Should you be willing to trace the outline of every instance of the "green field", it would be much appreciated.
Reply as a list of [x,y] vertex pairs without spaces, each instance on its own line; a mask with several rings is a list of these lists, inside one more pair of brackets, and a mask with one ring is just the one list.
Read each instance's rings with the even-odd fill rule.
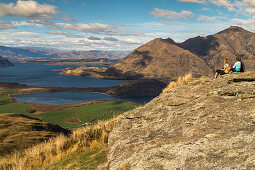
[[32,107],[32,105],[31,104],[19,103],[11,103],[11,101],[8,97],[4,96],[1,96],[0,94],[0,113],[14,113],[27,114],[27,109]]
[[9,98],[5,96],[0,96],[0,113],[16,113],[25,114],[39,119],[44,121],[57,124],[62,127],[71,129],[79,127],[85,123],[90,123],[94,124],[99,120],[107,120],[122,113],[135,108],[137,104],[129,102],[125,102],[113,100],[109,101],[76,107],[67,108],[57,111],[44,113],[39,115],[28,113],[29,108],[33,108],[31,104],[19,103],[11,103]]

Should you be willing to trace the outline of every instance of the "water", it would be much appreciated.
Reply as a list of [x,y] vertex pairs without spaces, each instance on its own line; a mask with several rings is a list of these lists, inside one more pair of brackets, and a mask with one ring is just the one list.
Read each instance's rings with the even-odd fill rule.
[[106,87],[115,86],[124,82],[123,80],[111,80],[99,79],[87,77],[80,77],[60,75],[59,76],[58,71],[51,71],[54,69],[61,69],[69,67],[80,67],[76,65],[43,65],[39,63],[15,63],[14,62],[15,66],[9,67],[0,67],[0,82],[13,82],[26,85],[40,87],[78,87],[82,88],[91,87]]
[[153,98],[133,98],[119,97],[115,97],[104,94],[87,92],[54,92],[50,93],[43,93],[27,94],[16,96],[18,101],[23,102],[30,102],[40,104],[58,105],[67,104],[79,103],[83,102],[97,100],[103,100],[112,99],[124,101],[128,101],[140,103],[144,103],[148,102]]
[[[0,82],[13,82],[26,85],[40,87],[77,87],[81,88],[94,87],[108,87],[115,86],[126,81],[121,80],[110,80],[100,79],[85,77],[79,77],[59,75],[57,71],[51,71],[54,69],[61,69],[69,67],[80,67],[76,65],[43,65],[39,63],[15,63],[14,62],[15,66],[9,67],[0,67]],[[142,103],[149,102],[152,98],[125,98],[115,97],[103,94],[86,92],[55,92],[53,93],[44,93],[28,94],[16,96],[17,101],[24,102],[31,102],[41,104],[57,105],[77,103],[96,100],[117,99],[117,100],[137,102]]]

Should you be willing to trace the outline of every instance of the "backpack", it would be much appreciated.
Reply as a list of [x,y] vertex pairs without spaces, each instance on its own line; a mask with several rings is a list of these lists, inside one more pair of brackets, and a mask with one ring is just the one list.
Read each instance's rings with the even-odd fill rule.
[[243,62],[241,62],[241,65],[240,72],[244,72],[245,68],[245,66]]

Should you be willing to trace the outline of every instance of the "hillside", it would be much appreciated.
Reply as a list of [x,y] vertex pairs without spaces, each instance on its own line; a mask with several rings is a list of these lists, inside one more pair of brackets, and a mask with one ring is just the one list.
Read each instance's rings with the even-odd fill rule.
[[213,35],[210,35],[206,37],[199,37],[191,38],[182,43],[175,43],[171,38],[165,39],[157,38],[147,43],[136,49],[127,56],[104,71],[96,71],[98,70],[91,71],[91,68],[80,68],[69,70],[71,71],[65,70],[61,74],[80,76],[85,76],[110,79],[154,79],[166,81],[175,80],[180,76],[190,73],[195,77],[200,77],[200,76],[213,74],[216,69],[222,68],[224,59],[228,58],[233,65],[236,57],[241,57],[245,64],[247,70],[255,70],[255,33],[250,32],[236,26],[232,26],[224,30]]
[[181,48],[171,39],[162,39],[158,38],[151,41],[138,48],[132,52],[126,57],[117,63],[107,70],[106,69],[106,74],[110,74],[113,69],[120,72],[121,74],[132,75],[142,75],[143,78],[158,79],[167,79],[169,80],[178,78],[178,76],[182,76],[190,72],[195,76],[198,77],[202,75],[206,75],[214,73],[212,71],[203,60],[189,51]]
[[7,66],[13,66],[13,64],[11,62],[4,58],[0,56],[0,67]]
[[255,70],[255,33],[250,32],[239,27],[233,26],[216,34],[205,37],[197,37],[189,39],[182,43],[178,44],[182,48],[190,51],[200,57],[214,69],[221,68],[224,58],[228,58],[234,64],[236,57],[241,57],[245,64],[247,69],[251,70]]
[[255,93],[254,89],[255,85],[255,72],[246,72],[241,74],[231,74],[222,76],[214,81],[209,77],[202,77],[198,79],[193,79],[188,83],[172,89],[166,93],[163,93],[144,106],[131,111],[126,112],[123,117],[110,134],[108,139],[109,151],[108,157],[110,169],[114,169],[128,167],[131,169],[227,169],[255,169],[255,156],[254,152],[255,140]]
[[45,122],[42,122],[41,120],[27,116],[19,114],[3,113],[5,114],[0,114],[0,155],[4,154],[9,153],[14,150],[27,148],[47,140],[52,137],[55,137],[61,134],[61,133],[66,135],[71,132],[67,131],[69,130],[64,129],[57,125]]

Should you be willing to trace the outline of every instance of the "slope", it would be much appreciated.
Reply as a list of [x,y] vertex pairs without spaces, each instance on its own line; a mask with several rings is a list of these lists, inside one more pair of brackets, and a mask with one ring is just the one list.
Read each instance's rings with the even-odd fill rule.
[[120,122],[114,128],[109,137],[109,152],[108,159],[110,162],[110,169],[115,169],[127,165],[132,169],[235,169],[251,169],[255,168],[255,156],[254,152],[255,140],[255,93],[254,89],[255,85],[255,76],[254,72],[247,72],[242,74],[233,74],[225,75],[215,80],[208,77],[203,77],[198,79],[194,79],[187,84],[175,88],[166,93],[162,94],[143,107],[138,108],[132,111],[126,112]]

